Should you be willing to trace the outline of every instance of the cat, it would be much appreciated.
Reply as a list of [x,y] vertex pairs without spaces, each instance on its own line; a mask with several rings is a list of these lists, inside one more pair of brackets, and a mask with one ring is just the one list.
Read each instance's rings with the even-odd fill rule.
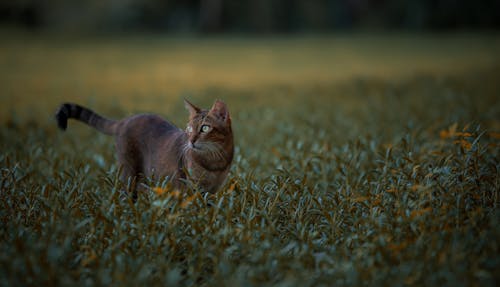
[[121,180],[126,184],[130,180],[133,199],[137,200],[137,192],[136,185],[143,177],[168,178],[175,188],[184,188],[187,183],[191,183],[203,192],[215,193],[224,182],[229,172],[233,157],[234,150],[233,135],[231,125],[231,118],[226,104],[220,100],[216,100],[210,110],[204,110],[192,104],[188,100],[184,100],[184,104],[189,113],[189,119],[186,130],[182,130],[159,116],[150,114],[138,114],[117,121],[108,119],[101,116],[89,109],[73,103],[65,103],[61,105],[56,113],[57,124],[62,130],[66,130],[68,119],[75,119],[85,123],[105,134],[115,136],[116,151],[118,163],[121,169]]

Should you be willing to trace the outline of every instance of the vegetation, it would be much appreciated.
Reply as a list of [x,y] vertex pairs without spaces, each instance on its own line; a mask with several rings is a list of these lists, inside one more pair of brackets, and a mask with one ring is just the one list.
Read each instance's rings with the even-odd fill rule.
[[[2,286],[89,285],[138,286],[156,285],[259,286],[426,285],[493,286],[500,280],[500,177],[498,83],[499,66],[485,67],[477,55],[479,66],[452,74],[436,68],[414,75],[395,76],[409,66],[399,68],[389,59],[385,74],[375,69],[368,75],[348,79],[321,77],[315,82],[295,63],[308,62],[288,50],[279,55],[290,60],[282,76],[260,85],[258,62],[242,66],[241,51],[234,53],[234,75],[241,71],[255,77],[241,81],[218,69],[221,82],[210,82],[210,63],[227,54],[231,43],[248,52],[239,43],[219,41],[212,45],[225,45],[223,52],[194,57],[208,65],[207,78],[195,67],[185,63],[186,83],[192,83],[193,88],[162,80],[172,75],[152,64],[164,48],[175,54],[172,42],[128,42],[124,53],[122,41],[100,45],[80,43],[59,46],[35,41],[24,47],[16,40],[2,46],[0,156],[0,280]],[[182,127],[186,118],[181,99],[188,96],[193,102],[206,107],[216,98],[225,99],[231,110],[237,146],[236,155],[229,179],[217,195],[203,195],[191,190],[184,194],[168,188],[164,183],[148,182],[150,189],[140,195],[137,203],[121,199],[112,139],[73,121],[65,133],[57,130],[52,116],[59,102],[65,99],[82,103],[103,114],[119,117],[143,111],[160,113]],[[394,57],[411,58],[415,50],[394,47]],[[448,55],[459,66],[467,61],[466,51]],[[179,48],[176,55],[189,62],[188,53]],[[305,50],[303,57],[312,57],[309,53],[320,48]],[[377,62],[366,61],[367,71]],[[438,50],[436,59],[447,60]],[[322,74],[321,61],[315,63]]]

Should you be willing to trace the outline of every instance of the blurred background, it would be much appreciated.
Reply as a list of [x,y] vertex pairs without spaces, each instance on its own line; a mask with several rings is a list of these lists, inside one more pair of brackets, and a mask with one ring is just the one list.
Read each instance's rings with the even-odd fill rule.
[[319,0],[310,1],[290,0],[120,0],[88,0],[84,1],[38,0],[19,0],[15,1],[1,1],[0,6],[0,20],[2,24],[36,30],[43,30],[63,32],[89,32],[96,33],[114,32],[149,31],[171,33],[194,33],[198,34],[213,33],[318,33],[358,29],[377,30],[398,30],[425,31],[465,29],[498,29],[500,25],[500,1],[493,0],[473,1],[447,0],[410,0],[406,1],[388,0]]
[[[296,93],[308,94],[311,87],[324,87],[323,94],[338,94],[332,85],[366,79],[393,82],[419,77],[439,78],[477,71],[489,73],[500,66],[500,36],[500,1],[491,0],[477,1],[435,0],[404,1],[384,0],[317,0],[311,1],[285,0],[176,0],[88,0],[84,1],[42,0],[0,1],[0,117],[49,115],[61,101],[75,101],[92,106],[116,106],[116,110],[130,112],[159,110],[166,114],[176,113],[183,97],[199,98],[202,104],[210,104],[214,97],[235,94],[244,108],[249,98],[266,97]],[[227,99],[233,106],[238,107],[235,99]],[[179,117],[184,116],[182,108]],[[43,102],[33,100],[43,98]]]

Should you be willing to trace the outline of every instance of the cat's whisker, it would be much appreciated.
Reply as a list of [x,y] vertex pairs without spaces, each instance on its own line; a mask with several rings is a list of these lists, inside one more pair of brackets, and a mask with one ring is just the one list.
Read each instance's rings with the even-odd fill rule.
[[187,141],[184,145],[183,143],[182,152],[184,154],[186,154],[191,148],[189,143]]
[[185,156],[188,152],[190,148],[189,144],[187,142],[183,144],[181,148],[181,153],[179,155],[178,161]]

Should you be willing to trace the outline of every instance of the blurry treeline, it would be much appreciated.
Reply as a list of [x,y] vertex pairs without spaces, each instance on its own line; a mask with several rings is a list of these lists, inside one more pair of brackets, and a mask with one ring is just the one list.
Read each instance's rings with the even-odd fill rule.
[[465,1],[453,0],[315,0],[308,1],[294,0],[69,0],[23,0],[9,1],[5,0],[0,2],[0,20],[3,25],[34,29],[60,31],[117,32],[140,31],[188,32],[193,33],[227,32],[272,33],[321,32],[350,29],[396,29],[419,30],[481,29],[498,29],[500,25],[500,0]]

